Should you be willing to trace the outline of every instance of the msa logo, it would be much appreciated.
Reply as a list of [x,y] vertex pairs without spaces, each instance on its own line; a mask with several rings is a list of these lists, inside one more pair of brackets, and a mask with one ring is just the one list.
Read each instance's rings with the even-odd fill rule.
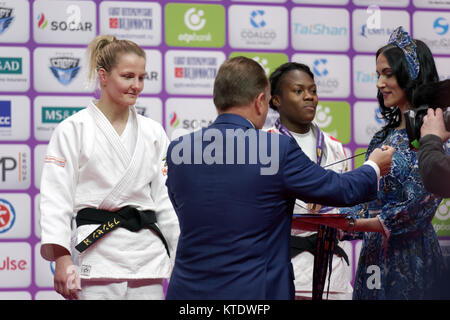
[[22,74],[22,58],[14,57],[0,57],[0,74]]
[[42,107],[42,123],[59,123],[65,119],[83,109],[85,107],[44,107],[46,106]]
[[11,229],[14,224],[16,216],[15,213],[14,207],[7,201],[3,199],[0,199],[0,234],[4,233],[10,229]]
[[0,101],[0,128],[11,128],[11,101]]
[[13,9],[11,8],[0,7],[0,35],[5,31],[6,31],[14,18],[14,17],[11,16]]
[[65,86],[70,84],[72,80],[76,77],[80,69],[79,63],[80,59],[71,57],[58,57],[56,58],[50,58],[50,65],[51,63],[50,69],[53,74],[60,83]]

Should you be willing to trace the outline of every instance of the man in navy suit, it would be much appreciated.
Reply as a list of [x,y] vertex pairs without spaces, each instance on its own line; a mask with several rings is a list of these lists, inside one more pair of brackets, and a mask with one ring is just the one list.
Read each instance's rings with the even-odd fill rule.
[[270,96],[269,83],[262,67],[255,61],[240,56],[226,61],[219,69],[214,86],[214,102],[220,115],[211,126],[182,137],[170,144],[167,155],[168,173],[167,185],[170,197],[179,219],[181,233],[179,239],[174,268],[167,292],[167,299],[294,299],[293,275],[289,247],[292,213],[296,197],[306,202],[334,206],[350,206],[374,199],[377,191],[377,180],[380,174],[387,174],[392,158],[393,148],[378,149],[372,153],[367,163],[354,171],[342,174],[326,170],[312,162],[301,150],[293,138],[261,131],[266,118]]

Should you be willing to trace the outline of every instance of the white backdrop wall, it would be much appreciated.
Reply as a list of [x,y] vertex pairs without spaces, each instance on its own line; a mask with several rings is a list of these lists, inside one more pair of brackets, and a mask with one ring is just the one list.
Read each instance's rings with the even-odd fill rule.
[[[450,78],[450,0],[273,0],[173,1],[28,0],[0,0],[0,299],[55,299],[60,298],[53,290],[54,265],[40,258],[39,195],[40,176],[47,143],[56,125],[64,119],[83,108],[96,93],[86,80],[86,45],[98,34],[112,34],[135,41],[146,50],[148,75],[143,92],[136,105],[139,112],[161,123],[170,137],[176,129],[193,130],[211,123],[217,115],[212,100],[213,81],[220,64],[230,56],[245,55],[258,61],[269,75],[281,62],[294,61],[307,63],[314,72],[320,98],[316,119],[322,129],[340,139],[349,155],[364,151],[372,135],[382,124],[377,118],[375,51],[387,42],[390,32],[400,25],[430,46],[436,60],[441,79]],[[450,199],[444,199],[433,221],[445,255],[450,257]],[[352,263],[351,273],[353,277],[361,242],[353,241],[349,256]],[[276,118],[276,113],[270,113],[265,125],[270,126]],[[361,165],[363,158],[354,159],[353,166]]]

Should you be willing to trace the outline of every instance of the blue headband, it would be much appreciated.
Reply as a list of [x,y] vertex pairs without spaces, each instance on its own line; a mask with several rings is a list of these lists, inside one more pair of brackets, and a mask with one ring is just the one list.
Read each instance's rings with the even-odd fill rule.
[[419,73],[420,69],[419,61],[417,55],[416,49],[417,47],[415,43],[407,32],[403,30],[402,26],[400,26],[391,33],[388,43],[393,44],[398,47],[403,51],[408,65],[409,73],[410,77],[414,80],[416,79]]

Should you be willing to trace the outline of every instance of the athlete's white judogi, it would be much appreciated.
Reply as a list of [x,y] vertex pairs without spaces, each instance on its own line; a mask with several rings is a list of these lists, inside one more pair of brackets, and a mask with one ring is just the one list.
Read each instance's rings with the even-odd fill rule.
[[[40,207],[41,213],[42,244],[58,244],[71,251],[73,256],[78,254],[71,242],[71,220],[80,209],[90,207],[114,211],[128,205],[135,207],[140,210],[155,210],[157,223],[168,243],[171,256],[170,260],[161,239],[147,228],[134,232],[121,228],[116,228],[79,255],[81,278],[86,279],[108,278],[113,279],[137,279],[166,278],[170,276],[179,234],[178,220],[168,197],[165,181],[165,157],[169,141],[164,130],[159,123],[137,114],[134,107],[130,107],[130,116],[134,120],[136,131],[136,139],[134,153],[130,154],[112,125],[92,101],[87,108],[61,122],[55,130],[49,143],[42,174]],[[98,225],[83,225],[77,229],[76,245],[98,227]]]
[[[295,284],[296,296],[312,297],[312,289],[314,257],[310,252],[304,251],[290,260],[293,265],[295,278],[294,283]],[[343,258],[334,255],[332,265],[332,271],[328,299],[351,299],[352,287],[350,283],[350,268]],[[346,158],[346,156],[341,143],[323,131],[324,137],[324,148],[320,166],[325,166]],[[291,132],[291,133],[307,156],[313,161],[317,162],[316,149],[316,142],[317,134],[314,122],[311,124],[310,137],[310,142],[309,144],[307,135],[302,135]],[[339,173],[347,172],[349,170],[347,160],[326,168]],[[297,199],[294,209],[294,213],[306,213],[307,204]],[[316,232],[292,230],[293,235],[305,237],[310,236]],[[337,243],[348,253],[351,252],[351,244],[347,241]],[[276,127],[271,127],[266,131],[277,133],[281,133]],[[325,283],[324,297],[325,299],[328,285],[328,274]],[[334,209],[329,213],[338,213],[338,209]]]

